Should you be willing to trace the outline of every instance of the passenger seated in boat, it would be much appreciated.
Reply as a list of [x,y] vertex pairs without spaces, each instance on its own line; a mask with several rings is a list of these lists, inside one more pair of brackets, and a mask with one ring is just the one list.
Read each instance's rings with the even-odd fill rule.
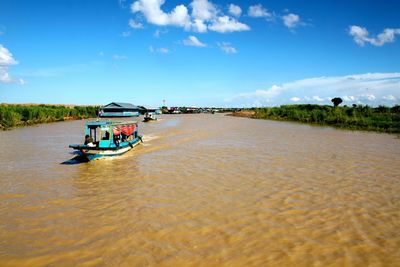
[[123,133],[121,133],[121,138],[122,142],[124,142],[128,140],[127,136]]
[[113,137],[115,145],[118,147],[120,144],[120,135],[114,135],[114,139]]
[[93,142],[93,138],[88,135],[85,135],[85,140],[84,144],[88,146],[95,146]]
[[104,140],[109,140],[110,138],[110,134],[107,130],[105,133],[105,136],[101,139]]

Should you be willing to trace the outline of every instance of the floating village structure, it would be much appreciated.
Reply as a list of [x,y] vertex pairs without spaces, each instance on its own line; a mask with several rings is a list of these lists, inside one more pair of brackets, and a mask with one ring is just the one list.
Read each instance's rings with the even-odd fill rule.
[[100,108],[99,113],[99,117],[136,117],[140,115],[143,111],[141,107],[130,104],[130,103],[113,102],[111,103],[106,105]]

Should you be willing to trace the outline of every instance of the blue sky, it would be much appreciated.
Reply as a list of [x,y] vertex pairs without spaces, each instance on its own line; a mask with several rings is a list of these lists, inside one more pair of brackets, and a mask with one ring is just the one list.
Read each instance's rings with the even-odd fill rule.
[[165,98],[167,106],[272,106],[284,104],[305,103],[329,104],[332,97],[342,97],[345,104],[394,105],[400,102],[400,1],[309,1],[291,0],[252,1],[164,0],[31,1],[1,0],[0,5],[0,103],[106,104],[115,101],[154,106],[161,106]]

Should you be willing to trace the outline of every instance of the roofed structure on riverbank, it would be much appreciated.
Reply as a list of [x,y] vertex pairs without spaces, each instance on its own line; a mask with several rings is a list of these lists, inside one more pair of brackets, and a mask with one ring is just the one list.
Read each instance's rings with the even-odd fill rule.
[[141,112],[141,108],[130,103],[115,102],[111,102],[111,103],[104,106],[100,108],[99,115],[101,117],[124,117],[139,116]]
[[145,106],[140,106],[138,107],[142,110],[140,111],[143,115],[147,113],[153,112],[157,114],[162,114],[161,110],[160,108]]

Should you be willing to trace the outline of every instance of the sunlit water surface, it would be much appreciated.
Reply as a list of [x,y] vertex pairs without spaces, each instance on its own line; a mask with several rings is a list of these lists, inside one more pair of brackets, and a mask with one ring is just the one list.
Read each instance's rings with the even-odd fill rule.
[[164,115],[161,121],[139,125],[145,142],[119,158],[76,164],[60,164],[73,157],[67,144],[83,142],[84,121],[62,122],[22,128],[0,133],[0,266],[342,266],[400,266],[400,139],[394,135],[347,131],[289,123],[229,117],[219,114],[198,115]]

